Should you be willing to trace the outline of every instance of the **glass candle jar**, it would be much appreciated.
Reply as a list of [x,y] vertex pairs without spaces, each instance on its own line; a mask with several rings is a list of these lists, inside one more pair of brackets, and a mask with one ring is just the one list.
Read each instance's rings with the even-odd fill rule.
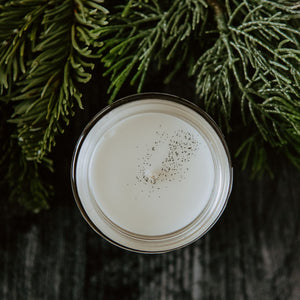
[[232,186],[232,169],[230,157],[223,135],[212,119],[202,109],[190,102],[172,95],[157,93],[144,93],[123,98],[106,107],[96,115],[84,129],[77,143],[73,156],[71,171],[71,181],[73,193],[77,204],[84,218],[95,231],[110,242],[125,249],[145,253],[162,253],[188,245],[202,236],[213,226],[225,208]]

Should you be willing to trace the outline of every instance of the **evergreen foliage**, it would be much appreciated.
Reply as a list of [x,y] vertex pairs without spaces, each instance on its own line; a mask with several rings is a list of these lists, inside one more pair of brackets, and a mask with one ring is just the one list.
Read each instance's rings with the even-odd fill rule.
[[[54,146],[56,134],[63,132],[73,113],[74,104],[82,108],[79,84],[87,82],[91,77],[91,69],[99,57],[106,69],[105,73],[110,79],[110,101],[114,100],[122,87],[128,83],[135,86],[141,92],[149,70],[158,72],[166,66],[172,70],[165,79],[167,83],[178,72],[185,72],[195,83],[195,101],[215,118],[221,126],[229,132],[243,131],[240,145],[235,155],[241,158],[243,167],[251,166],[254,175],[270,169],[267,149],[280,152],[300,169],[300,3],[295,1],[251,0],[133,0],[102,3],[98,0],[50,0],[0,1],[0,64],[1,114],[5,116],[1,124],[1,142],[1,171],[9,169],[1,183],[7,185],[17,174],[21,174],[12,198],[19,199],[26,207],[35,210],[46,207],[49,188],[39,179],[42,168],[53,169],[49,154]],[[232,127],[232,113],[238,114],[241,121],[238,128]],[[31,182],[24,191],[20,188]],[[31,194],[33,201],[29,200]]]
[[197,31],[199,34],[203,29],[207,16],[206,3],[204,0],[192,0],[186,1],[177,0],[173,1],[131,1],[125,6],[118,6],[109,19],[109,25],[95,30],[99,35],[104,45],[99,52],[103,54],[102,61],[107,70],[103,75],[110,75],[111,84],[108,91],[111,95],[110,101],[113,101],[126,80],[128,78],[131,85],[137,84],[137,91],[140,92],[150,65],[155,64],[160,68],[167,63],[175,63],[175,71],[179,70],[182,66],[188,53],[189,48],[187,45],[192,31]]
[[97,57],[96,49],[101,46],[92,30],[104,25],[107,11],[97,0],[86,1],[74,0],[57,1],[24,0],[22,1],[4,1],[0,8],[0,85],[6,110],[13,110],[8,120],[15,127],[8,139],[12,140],[1,150],[6,163],[1,162],[2,171],[8,162],[8,167],[2,180],[2,186],[9,186],[12,182],[16,186],[11,189],[11,198],[18,200],[27,207],[35,211],[45,208],[49,194],[40,179],[41,173],[45,167],[51,170],[52,161],[47,157],[55,144],[55,138],[58,133],[63,133],[65,125],[69,124],[69,119],[73,114],[73,107],[75,103],[81,108],[81,94],[77,85],[90,81],[91,71],[94,65],[90,59]]

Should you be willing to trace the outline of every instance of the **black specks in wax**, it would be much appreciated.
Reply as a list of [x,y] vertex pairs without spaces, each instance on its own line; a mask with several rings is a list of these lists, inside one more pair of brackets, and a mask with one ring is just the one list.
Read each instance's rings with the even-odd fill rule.
[[159,128],[155,132],[155,140],[152,145],[147,145],[145,153],[142,157],[138,158],[138,170],[136,178],[138,182],[149,187],[150,192],[149,197],[151,192],[158,191],[164,188],[168,188],[169,183],[175,182],[182,182],[186,177],[190,166],[189,164],[191,160],[196,154],[200,144],[196,139],[192,133],[183,129],[176,130],[171,134],[163,130],[163,126],[159,124]]

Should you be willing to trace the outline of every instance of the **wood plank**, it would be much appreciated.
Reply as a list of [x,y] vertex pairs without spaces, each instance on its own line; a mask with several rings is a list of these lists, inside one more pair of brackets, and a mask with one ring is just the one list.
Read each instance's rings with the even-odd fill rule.
[[62,205],[56,204],[50,210],[32,218],[28,216],[10,218],[6,213],[1,217],[1,247],[0,299],[6,300],[41,299],[230,299],[299,299],[300,262],[299,258],[300,240],[299,230],[300,194],[300,173],[289,166],[283,166],[281,174],[272,181],[266,178],[249,182],[248,173],[236,171],[234,188],[228,206],[220,220],[206,236],[184,249],[161,255],[146,255],[131,253],[115,247],[96,235],[88,226],[79,213],[70,194],[67,203],[62,199]]

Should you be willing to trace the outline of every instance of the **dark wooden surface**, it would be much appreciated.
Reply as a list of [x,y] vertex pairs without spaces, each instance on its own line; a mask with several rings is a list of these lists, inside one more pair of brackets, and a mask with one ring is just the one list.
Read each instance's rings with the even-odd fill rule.
[[[5,300],[106,299],[139,299],[143,300],[186,299],[300,299],[300,172],[279,159],[275,167],[276,171],[275,179],[265,178],[250,180],[249,173],[235,168],[233,190],[227,208],[219,221],[208,234],[188,247],[170,253],[157,255],[147,255],[131,253],[111,245],[93,232],[81,216],[72,197],[69,180],[69,170],[72,152],[77,138],[84,125],[107,102],[98,79],[87,85],[84,102],[89,103],[86,110],[77,114],[72,125],[63,137],[58,139],[58,145],[54,153],[56,164],[55,184],[56,196],[51,205],[51,209],[37,215],[25,214],[15,214],[11,206],[2,201],[0,228],[0,299]],[[181,88],[177,86],[167,91],[189,98],[189,86]]]

